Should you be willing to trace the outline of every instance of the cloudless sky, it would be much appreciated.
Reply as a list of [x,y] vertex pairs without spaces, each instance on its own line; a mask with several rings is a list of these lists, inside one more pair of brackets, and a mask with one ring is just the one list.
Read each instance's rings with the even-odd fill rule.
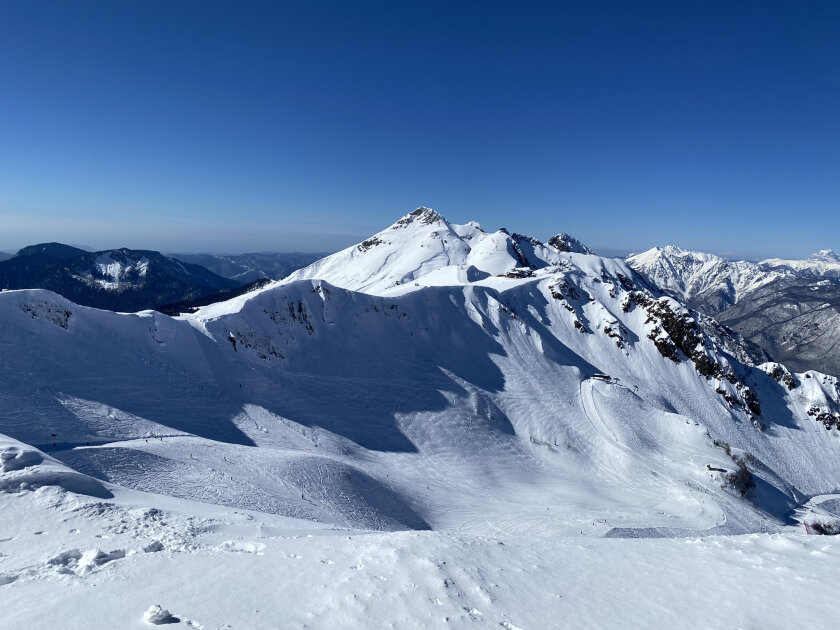
[[434,207],[453,222],[479,221],[486,229],[505,227],[544,239],[565,230],[597,250],[616,253],[667,244],[748,257],[805,256],[820,248],[840,249],[840,3],[800,1],[518,2],[287,2],[0,0],[0,251],[50,239],[98,248],[124,246],[180,251],[334,251],[383,228],[420,204]]

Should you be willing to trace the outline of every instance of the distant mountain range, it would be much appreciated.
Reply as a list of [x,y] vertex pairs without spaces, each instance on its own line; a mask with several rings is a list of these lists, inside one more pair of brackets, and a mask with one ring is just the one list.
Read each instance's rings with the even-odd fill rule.
[[166,256],[157,251],[128,249],[124,248],[91,252],[61,243],[43,243],[22,248],[16,255],[0,254],[0,289],[47,289],[60,294],[78,304],[122,312],[156,309],[172,314],[198,306],[235,297],[268,281],[278,279],[317,260],[322,255],[301,253],[247,254],[226,256],[201,254]]
[[769,353],[773,358],[795,370],[815,369],[832,374],[840,374],[840,256],[829,250],[822,250],[804,260],[771,259],[759,262],[731,261],[712,254],[684,250],[673,246],[655,248],[627,258],[627,263],[663,291],[685,302],[688,306],[711,316],[734,329]]
[[324,257],[328,253],[307,253],[293,252],[291,253],[248,253],[237,255],[192,254],[170,254],[171,257],[183,262],[200,265],[212,271],[218,275],[245,283],[266,279],[275,280],[282,279],[294,271],[304,267]]
[[242,282],[222,277],[200,266],[182,262],[150,250],[119,249],[91,252],[59,243],[46,243],[23,248],[17,255],[0,262],[0,289],[47,289],[60,294],[78,304],[119,311],[135,311],[153,308],[173,302],[196,299],[242,286]]
[[[456,268],[451,264],[427,276],[428,261],[415,261],[415,254],[400,247],[386,247],[383,235],[376,235],[332,257],[308,253],[255,253],[236,255],[190,254],[164,255],[156,251],[119,249],[91,252],[57,242],[29,246],[0,262],[0,289],[42,288],[52,290],[77,303],[117,311],[154,309],[173,314],[232,298],[281,278],[328,277],[335,283],[364,291],[400,291],[399,287],[423,275],[425,282],[446,283]],[[736,344],[754,363],[771,358],[799,371],[814,369],[840,375],[840,256],[825,249],[804,260],[769,259],[759,262],[729,260],[716,255],[666,246],[627,256],[626,263],[651,285],[713,319],[703,320],[708,335],[742,335]],[[485,234],[476,223],[467,223],[444,239],[445,250],[438,255],[451,261],[463,259],[457,272],[472,282],[489,273],[515,278],[532,276],[534,271],[555,264],[556,253],[592,254],[591,250],[569,234],[559,234],[543,243],[531,237],[502,230]],[[360,284],[354,264],[355,257],[369,251],[375,259],[382,258],[379,267]],[[425,211],[397,225],[415,222],[437,223],[437,214]],[[726,332],[717,322],[731,329]]]

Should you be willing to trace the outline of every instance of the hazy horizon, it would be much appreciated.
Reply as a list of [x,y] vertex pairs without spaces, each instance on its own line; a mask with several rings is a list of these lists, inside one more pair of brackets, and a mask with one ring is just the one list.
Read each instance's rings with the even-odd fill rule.
[[[281,242],[290,243],[285,247],[281,246],[263,249],[240,247],[230,244],[217,235],[204,242],[215,244],[206,246],[198,245],[179,247],[169,246],[167,239],[153,235],[146,239],[136,234],[131,237],[111,239],[104,236],[99,240],[82,242],[59,238],[39,238],[13,245],[0,244],[0,252],[13,255],[26,246],[51,242],[58,242],[89,251],[99,251],[123,248],[160,251],[165,254],[201,254],[220,255],[302,253],[317,253],[327,255],[358,243],[387,227],[403,215],[398,215],[389,224],[370,229],[366,232],[339,234],[333,233],[320,234],[315,232],[295,234],[277,229],[277,233],[285,235]],[[653,243],[643,247],[605,247],[580,239],[598,255],[623,258],[631,254],[641,252],[657,246],[675,245],[687,250],[711,253],[732,260],[758,261],[770,258],[804,259],[811,255],[829,247],[816,246],[810,250],[786,254],[771,252],[764,254],[746,255],[737,251],[730,251],[700,246],[689,246],[679,242]],[[492,231],[503,227],[512,231],[519,231],[513,224],[491,227],[478,221],[485,230]],[[558,230],[549,234],[539,235],[527,234],[544,241],[565,230]],[[66,228],[53,231],[44,230],[44,234],[67,234]],[[312,238],[310,247],[301,244],[308,242],[300,238],[303,234]],[[329,242],[335,243],[334,247],[322,247]],[[214,232],[208,229],[203,236]],[[455,223],[466,223],[469,218]],[[78,232],[83,235],[91,233]],[[162,246],[154,246],[155,242]]]

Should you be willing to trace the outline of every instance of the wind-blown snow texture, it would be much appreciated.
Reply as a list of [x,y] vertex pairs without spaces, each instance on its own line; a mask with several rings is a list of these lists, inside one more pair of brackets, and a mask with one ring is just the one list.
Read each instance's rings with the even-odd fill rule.
[[[91,610],[103,627],[130,627],[164,611],[183,627],[486,627],[529,628],[572,626],[783,627],[794,623],[827,628],[840,612],[831,590],[840,574],[837,539],[804,536],[805,527],[831,528],[838,516],[840,396],[836,379],[814,372],[795,374],[776,363],[753,364],[735,336],[654,289],[622,261],[560,248],[504,230],[487,234],[478,224],[454,225],[423,207],[369,239],[249,294],[176,318],[152,312],[121,314],[80,307],[46,290],[0,292],[0,431],[3,435],[0,509],[19,516],[0,525],[0,579],[14,627],[55,627],[67,610]],[[57,591],[60,582],[98,585],[96,589]]]

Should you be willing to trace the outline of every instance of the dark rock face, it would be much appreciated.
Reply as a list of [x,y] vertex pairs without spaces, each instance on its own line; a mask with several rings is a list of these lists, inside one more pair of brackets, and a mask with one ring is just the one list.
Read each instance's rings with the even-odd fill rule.
[[364,252],[376,246],[384,243],[384,241],[379,238],[374,236],[360,243],[357,247],[360,252]]
[[768,373],[773,379],[782,384],[790,391],[797,388],[800,384],[795,377],[787,368],[780,364],[776,364]]
[[561,252],[565,252],[587,254],[593,254],[594,252],[580,242],[577,238],[565,233],[562,233],[550,238],[547,244]]
[[429,225],[438,222],[442,222],[446,220],[438,213],[431,208],[423,207],[419,207],[396,222],[392,228],[395,229],[403,228],[416,221],[419,221],[424,224]]
[[836,411],[818,406],[812,406],[807,412],[807,414],[815,419],[815,421],[822,423],[827,430],[834,428],[840,431],[840,414]]
[[757,397],[747,384],[740,381],[729,365],[722,364],[716,359],[715,344],[705,332],[701,324],[702,316],[684,308],[666,297],[656,299],[645,291],[630,291],[622,308],[626,313],[637,307],[642,307],[647,315],[646,323],[652,325],[648,338],[654,343],[662,356],[676,363],[686,360],[690,361],[698,372],[707,379],[716,379],[734,385],[734,393],[721,385],[716,391],[722,396],[730,407],[740,407],[754,416],[761,416],[761,408]]

